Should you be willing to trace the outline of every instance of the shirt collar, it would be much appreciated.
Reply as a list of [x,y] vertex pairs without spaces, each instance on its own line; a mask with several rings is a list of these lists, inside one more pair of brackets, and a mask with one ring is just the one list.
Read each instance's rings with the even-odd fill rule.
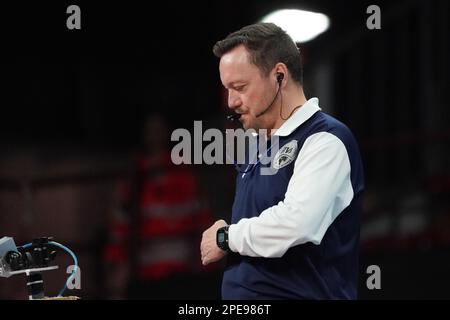
[[302,106],[285,122],[282,125],[275,133],[274,135],[281,136],[288,136],[296,129],[318,111],[322,110],[321,109],[318,104],[319,104],[319,99],[315,97],[310,99]]

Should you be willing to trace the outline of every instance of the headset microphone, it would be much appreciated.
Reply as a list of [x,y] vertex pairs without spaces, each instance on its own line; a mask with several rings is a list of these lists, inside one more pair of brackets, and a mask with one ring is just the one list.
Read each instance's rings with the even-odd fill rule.
[[231,114],[233,115],[228,115],[227,118],[227,120],[231,121],[235,121],[239,119],[241,116],[241,114]]

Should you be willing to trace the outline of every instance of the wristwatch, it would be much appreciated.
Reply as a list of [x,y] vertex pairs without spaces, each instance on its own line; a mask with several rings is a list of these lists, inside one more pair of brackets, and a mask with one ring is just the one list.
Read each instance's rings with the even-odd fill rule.
[[229,251],[228,238],[228,232],[229,226],[225,226],[220,228],[217,230],[216,242],[218,247],[223,250],[225,251]]

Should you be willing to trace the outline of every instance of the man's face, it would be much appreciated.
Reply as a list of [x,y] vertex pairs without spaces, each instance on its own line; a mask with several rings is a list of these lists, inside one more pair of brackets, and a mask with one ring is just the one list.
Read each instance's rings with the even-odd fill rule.
[[271,103],[277,91],[276,81],[271,81],[271,77],[264,77],[259,69],[254,64],[250,62],[246,48],[242,44],[222,56],[220,61],[219,70],[222,83],[228,91],[228,106],[235,112],[241,114],[240,120],[243,125],[244,129],[252,128],[256,130],[264,128],[271,128],[271,123],[275,106],[262,115],[260,115]]

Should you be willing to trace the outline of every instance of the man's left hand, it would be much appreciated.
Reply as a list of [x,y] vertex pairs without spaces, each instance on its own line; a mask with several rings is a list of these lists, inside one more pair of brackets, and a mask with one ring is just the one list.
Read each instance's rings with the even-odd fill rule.
[[218,261],[224,257],[228,253],[217,246],[216,240],[217,230],[222,227],[226,226],[228,224],[223,220],[218,220],[209,228],[203,232],[202,239],[200,247],[202,264],[205,265]]

